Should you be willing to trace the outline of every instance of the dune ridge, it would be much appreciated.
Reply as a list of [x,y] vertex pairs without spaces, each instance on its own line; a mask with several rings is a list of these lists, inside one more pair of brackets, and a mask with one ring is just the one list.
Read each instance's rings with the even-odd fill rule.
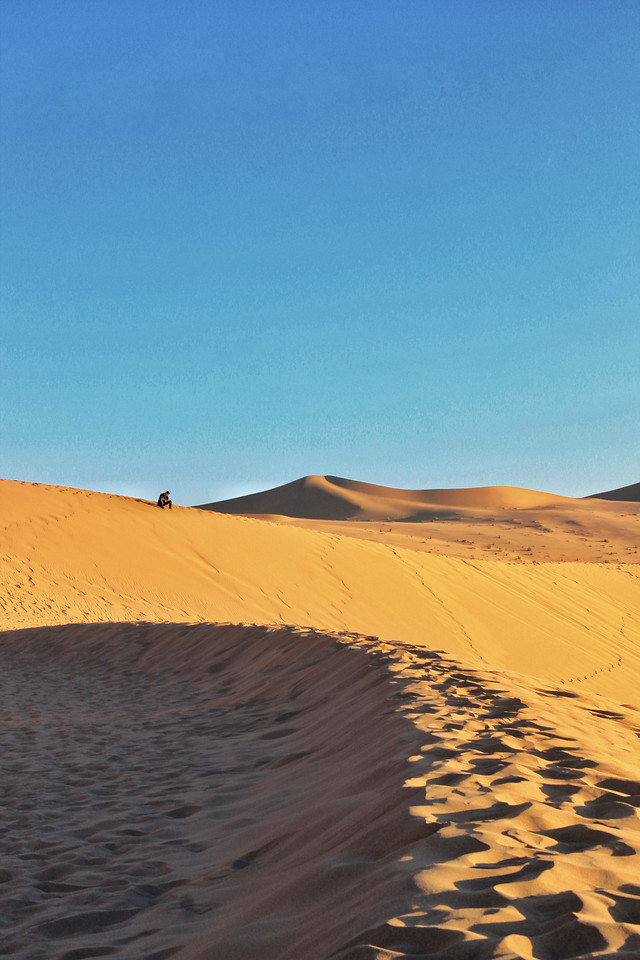
[[[639,526],[634,505],[561,499],[535,507],[457,506],[458,517],[402,525],[296,519],[266,520],[177,507],[163,512],[147,501],[2,480],[3,663],[0,731],[7,768],[0,919],[11,956],[52,960],[89,957],[261,960],[387,960],[420,956],[454,960],[632,957],[640,955],[640,711],[640,567],[628,560]],[[514,548],[528,537],[539,557],[559,555],[581,535],[599,542],[610,562],[504,559],[447,540],[457,554],[442,555],[442,539],[413,532],[463,523],[467,538],[497,523]],[[354,485],[350,497],[368,497],[368,485]]]

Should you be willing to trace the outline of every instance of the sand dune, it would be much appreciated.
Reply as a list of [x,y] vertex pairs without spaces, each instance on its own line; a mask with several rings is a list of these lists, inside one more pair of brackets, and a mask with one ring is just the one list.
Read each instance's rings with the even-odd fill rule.
[[[163,512],[146,501],[2,480],[2,700],[5,815],[1,866],[3,955],[54,960],[99,956],[127,958],[370,960],[420,956],[453,959],[640,957],[640,572],[634,553],[640,519],[634,504],[563,498],[489,487],[447,505],[413,496],[435,491],[396,491],[332,478],[290,485],[294,501],[362,511],[347,521],[289,516],[276,522],[183,507]],[[365,520],[375,501],[428,511],[423,522]],[[487,534],[502,547],[488,549]]]
[[596,498],[608,500],[621,501],[630,501],[635,502],[640,501],[640,483],[636,483],[619,488],[591,495],[592,498]]
[[434,506],[459,507],[520,508],[547,505],[569,499],[551,494],[520,488],[499,486],[455,489],[403,490],[329,476],[308,476],[288,484],[257,493],[214,503],[202,504],[199,508],[231,514],[285,516],[299,518],[333,520],[359,519],[364,520],[389,519],[420,520],[425,509]]
[[[3,534],[5,548],[2,563],[5,591],[0,601],[5,628],[98,621],[245,622],[272,625],[292,624],[329,632],[346,631],[423,645],[482,664],[535,675],[545,682],[574,684],[630,703],[635,696],[640,632],[639,565],[622,561],[623,549],[612,563],[505,563],[498,559],[459,558],[421,550],[384,543],[385,528],[375,541],[319,531],[296,524],[270,522],[184,508],[162,511],[150,503],[127,498],[5,481],[0,484],[2,499],[10,519]],[[626,518],[634,537],[638,537],[638,516]],[[531,529],[530,541],[545,533]]]

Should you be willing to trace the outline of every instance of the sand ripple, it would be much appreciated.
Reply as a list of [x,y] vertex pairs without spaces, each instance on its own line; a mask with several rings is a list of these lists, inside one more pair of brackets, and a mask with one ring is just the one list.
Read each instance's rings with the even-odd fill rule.
[[430,957],[440,960],[483,960],[488,957],[551,960],[594,957],[640,957],[640,782],[628,773],[636,771],[640,713],[632,708],[605,709],[603,698],[591,699],[560,689],[535,690],[526,678],[477,669],[419,649],[403,650],[369,641],[373,654],[387,658],[398,679],[407,681],[401,695],[405,714],[423,733],[422,749],[412,758],[415,774],[408,783],[424,791],[423,801],[411,811],[438,829],[403,860],[418,890],[407,911],[361,935],[339,955],[342,960]]

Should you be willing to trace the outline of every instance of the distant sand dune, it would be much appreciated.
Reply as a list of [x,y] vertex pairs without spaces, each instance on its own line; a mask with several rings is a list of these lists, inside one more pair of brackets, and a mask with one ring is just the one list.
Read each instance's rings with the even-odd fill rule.
[[200,509],[213,510],[232,514],[285,516],[310,519],[342,520],[351,519],[413,519],[428,506],[521,508],[547,505],[569,499],[555,495],[521,488],[497,486],[457,489],[403,490],[329,476],[308,476],[285,485],[258,493],[219,502],[200,505]]
[[609,500],[635,502],[640,501],[640,482],[612,490],[591,495],[591,498],[595,498]]

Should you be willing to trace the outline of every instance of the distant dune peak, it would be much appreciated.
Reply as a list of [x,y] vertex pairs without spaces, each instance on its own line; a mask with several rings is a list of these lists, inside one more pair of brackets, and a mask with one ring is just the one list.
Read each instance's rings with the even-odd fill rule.
[[498,509],[530,508],[568,499],[556,495],[517,487],[497,486],[449,489],[400,489],[329,475],[308,475],[292,482],[253,494],[221,501],[197,505],[202,509],[234,514],[284,516],[293,518],[327,520],[425,520],[430,508],[457,508]]

